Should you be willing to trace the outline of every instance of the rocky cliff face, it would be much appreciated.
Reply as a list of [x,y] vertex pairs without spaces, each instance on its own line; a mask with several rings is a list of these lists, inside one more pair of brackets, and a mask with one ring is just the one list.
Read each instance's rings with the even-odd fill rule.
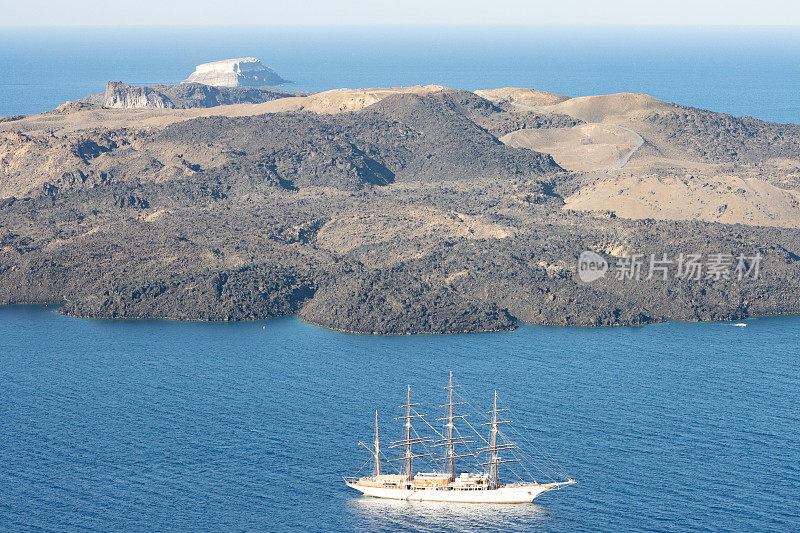
[[287,82],[270,68],[265,66],[256,58],[248,57],[223,60],[198,65],[195,71],[183,83],[201,83],[206,85],[228,87],[259,87],[279,85]]
[[108,81],[102,102],[103,107],[110,108],[121,108],[125,109],[134,108],[154,108],[167,109],[175,107],[170,100],[156,90],[149,87],[140,87],[130,86],[118,81]]
[[81,99],[78,103],[98,105],[106,108],[127,109],[140,108],[173,109],[205,108],[223,105],[246,103],[262,103],[282,98],[296,96],[305,96],[309,93],[283,91],[274,89],[264,89],[245,87],[215,87],[198,83],[186,83],[174,85],[133,86],[117,81],[108,81],[105,92]]

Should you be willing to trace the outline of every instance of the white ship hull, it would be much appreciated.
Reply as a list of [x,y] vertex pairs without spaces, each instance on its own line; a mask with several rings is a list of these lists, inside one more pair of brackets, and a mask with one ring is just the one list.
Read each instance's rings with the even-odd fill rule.
[[551,485],[533,484],[506,486],[495,489],[463,490],[423,489],[388,488],[384,487],[362,485],[357,483],[347,482],[348,486],[363,493],[364,495],[379,498],[412,501],[450,502],[459,503],[491,503],[498,504],[529,503],[539,495],[556,487]]

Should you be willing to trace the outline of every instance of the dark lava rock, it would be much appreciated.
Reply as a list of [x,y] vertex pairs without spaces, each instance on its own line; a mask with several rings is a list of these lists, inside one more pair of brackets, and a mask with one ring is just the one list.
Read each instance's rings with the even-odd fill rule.
[[[21,164],[0,167],[0,183],[11,188],[0,204],[0,303],[63,302],[62,312],[81,317],[246,320],[294,314],[327,328],[360,333],[441,333],[507,330],[520,323],[593,326],[649,323],[666,320],[715,320],[800,312],[800,229],[650,220],[641,221],[563,211],[563,197],[593,177],[564,171],[548,155],[505,146],[496,137],[511,127],[570,126],[569,119],[506,110],[463,90],[428,94],[396,94],[360,111],[330,115],[283,113],[258,116],[197,118],[152,131],[96,128],[65,135],[6,132],[6,148],[20,154]],[[712,160],[796,154],[797,128],[679,108],[672,113],[651,116],[652,128]],[[613,271],[620,250],[640,254],[760,254],[763,258],[758,279],[680,280],[672,269],[669,279],[618,280]],[[233,94],[186,86],[129,92],[127,98],[183,107],[230,102]],[[576,275],[578,255],[586,249],[599,253],[611,266],[605,278],[586,284]],[[712,141],[707,133],[723,127],[733,132],[728,140]]]

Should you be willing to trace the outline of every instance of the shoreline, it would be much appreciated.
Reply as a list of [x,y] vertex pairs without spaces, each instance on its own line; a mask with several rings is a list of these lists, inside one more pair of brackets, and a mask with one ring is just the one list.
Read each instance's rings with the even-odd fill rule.
[[800,316],[800,313],[783,313],[757,314],[718,320],[701,320],[666,319],[642,323],[621,323],[597,325],[584,325],[580,324],[568,325],[552,323],[530,323],[518,321],[513,328],[488,330],[464,331],[428,332],[424,331],[407,333],[355,331],[330,327],[305,320],[299,313],[286,314],[260,318],[224,320],[171,318],[162,316],[140,317],[121,317],[81,316],[59,312],[64,303],[13,302],[0,305],[0,310],[16,307],[45,308],[61,316],[83,320],[114,321],[161,321],[178,323],[237,324],[253,323],[292,318],[300,321],[307,325],[337,333],[367,337],[389,337],[458,335],[479,334],[504,333],[515,331],[522,327],[535,327],[569,329],[586,329],[631,328],[672,323],[701,324],[719,324],[756,319],[791,317]]

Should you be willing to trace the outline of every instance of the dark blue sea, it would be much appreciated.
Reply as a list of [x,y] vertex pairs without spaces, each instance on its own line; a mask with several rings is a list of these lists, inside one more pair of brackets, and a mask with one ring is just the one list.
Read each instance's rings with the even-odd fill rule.
[[328,27],[164,28],[0,28],[0,115],[35,113],[48,110],[68,100],[103,91],[109,79],[134,84],[176,83],[187,77],[198,63],[233,57],[256,56],[292,83],[284,88],[315,91],[346,87],[392,86],[436,83],[456,88],[473,89],[512,86],[528,87],[572,96],[626,92],[647,93],[664,100],[738,115],[748,115],[771,121],[800,123],[800,65],[800,28],[788,28],[546,27],[430,27],[332,28]]
[[[328,331],[291,319],[236,324],[82,320],[59,316],[51,307],[0,307],[0,531],[710,531],[800,531],[800,317],[750,319],[745,328],[723,323],[672,323],[640,327],[603,329],[524,327],[511,333],[401,337],[356,336]],[[107,79],[136,84],[174,83],[186,77],[197,63],[235,56],[255,55],[294,83],[285,87],[300,90],[437,83],[459,88],[530,87],[574,96],[625,91],[649,93],[664,100],[769,120],[800,123],[800,33],[797,29],[699,28],[563,28],[360,28],[0,29],[0,115],[39,112],[103,89]],[[515,417],[578,484],[520,506],[441,506],[362,499],[345,487],[340,476],[354,473],[368,457],[357,441],[371,439],[374,409],[379,408],[385,444],[400,437],[399,408],[409,383],[431,419],[442,416],[443,386],[451,369],[472,403],[488,409],[495,388]]]
[[[439,336],[359,336],[322,330],[293,318],[251,323],[184,323],[164,321],[109,321],[66,318],[45,307],[0,307],[0,531],[474,531],[799,531],[800,523],[800,317],[749,319],[745,328],[725,323],[670,323],[640,327],[590,329],[524,326],[510,333]],[[533,504],[464,506],[394,502],[362,498],[342,484],[340,476],[354,473],[369,456],[357,441],[372,439],[374,409],[379,409],[385,447],[402,435],[398,417],[408,383],[431,420],[441,415],[449,369],[472,404],[489,409],[494,389],[511,413],[578,484],[537,498]]]

